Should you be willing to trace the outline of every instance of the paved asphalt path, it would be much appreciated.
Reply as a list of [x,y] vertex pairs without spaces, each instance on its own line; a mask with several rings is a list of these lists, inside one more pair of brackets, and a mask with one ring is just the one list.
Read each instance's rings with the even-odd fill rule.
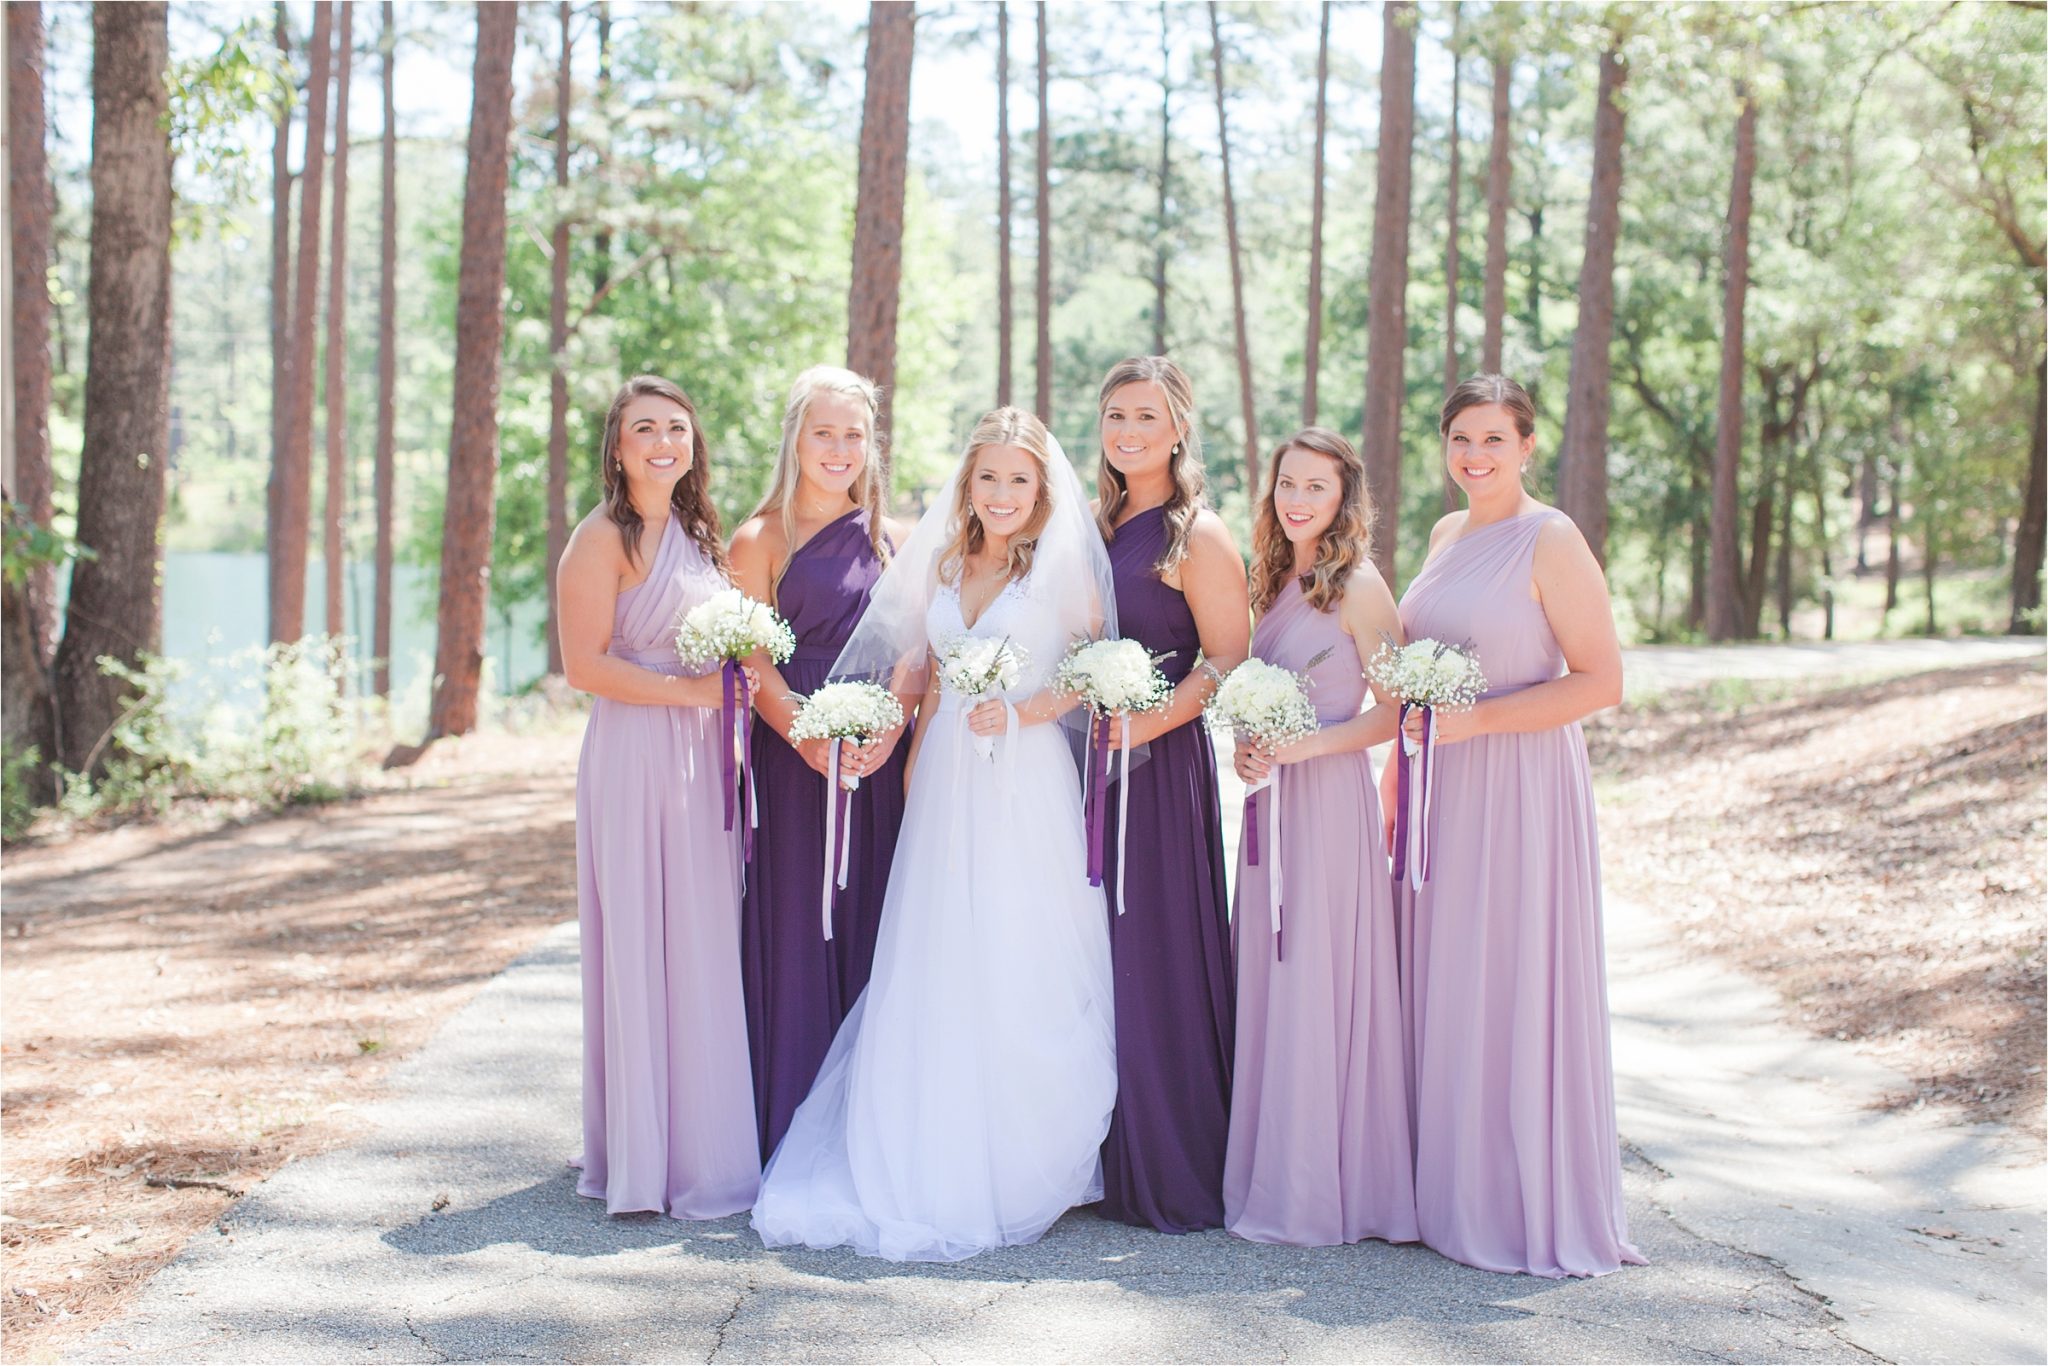
[[[575,1193],[565,1160],[577,1144],[579,1042],[575,928],[565,924],[489,985],[394,1075],[361,1143],[284,1168],[151,1282],[132,1311],[78,1348],[79,1359],[173,1361],[716,1360],[981,1361],[1578,1361],[2043,1360],[2041,1160],[1995,1130],[1873,1112],[1868,1103],[1898,1080],[1848,1047],[1787,1029],[1767,992],[1683,950],[1651,911],[1608,905],[1618,1094],[1631,1228],[1651,1264],[1592,1281],[1557,1282],[1469,1270],[1413,1245],[1294,1250],[1243,1243],[1219,1232],[1171,1238],[1072,1212],[1039,1243],[948,1265],[893,1265],[838,1252],[766,1252],[742,1218],[692,1225],[647,1215],[613,1219]],[[1915,667],[1988,661],[1951,652]]]

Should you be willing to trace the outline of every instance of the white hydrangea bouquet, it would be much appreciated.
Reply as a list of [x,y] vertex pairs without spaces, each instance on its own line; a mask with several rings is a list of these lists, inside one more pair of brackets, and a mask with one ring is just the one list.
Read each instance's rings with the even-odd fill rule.
[[[942,689],[975,701],[1014,688],[1028,663],[1028,654],[1008,637],[996,638],[962,634],[945,643],[939,654],[939,677]],[[984,759],[993,760],[994,737],[974,736],[975,749]]]
[[[1214,724],[1263,748],[1273,749],[1311,735],[1320,728],[1315,710],[1307,694],[1307,683],[1303,674],[1250,657],[1230,671],[1208,701],[1206,713]],[[1327,655],[1326,650],[1309,667]]]
[[1397,882],[1406,880],[1417,890],[1429,880],[1432,862],[1430,833],[1436,751],[1434,714],[1438,709],[1457,710],[1471,707],[1487,691],[1487,681],[1473,650],[1424,637],[1402,646],[1382,632],[1383,644],[1368,663],[1367,677],[1397,701],[1402,722],[1412,708],[1422,712],[1422,738],[1410,741],[1403,724],[1400,749],[1394,758],[1397,766],[1393,875]]
[[1131,755],[1130,714],[1166,708],[1174,690],[1157,665],[1173,652],[1152,655],[1139,641],[1127,639],[1081,639],[1070,646],[1051,683],[1056,691],[1076,695],[1091,712],[1084,805],[1088,879],[1092,887],[1103,883],[1107,792],[1111,761],[1111,725],[1121,726],[1123,782],[1120,787],[1118,915],[1124,912],[1122,847],[1126,825]]
[[768,606],[732,587],[715,593],[685,614],[675,637],[675,648],[684,665],[719,664],[722,678],[721,727],[721,775],[724,794],[724,830],[733,830],[739,801],[744,799],[749,809],[743,853],[751,858],[752,831],[758,823],[757,804],[750,773],[750,696],[742,661],[763,650],[777,663],[786,661],[794,653],[795,641],[790,626]]
[[743,660],[763,650],[778,664],[789,660],[796,645],[790,626],[769,605],[750,598],[737,588],[728,588],[712,595],[685,614],[676,637],[676,649],[684,664],[697,665]]
[[[1405,709],[1412,708],[1459,710],[1471,707],[1487,690],[1488,682],[1472,650],[1425,637],[1400,646],[1383,634],[1383,644],[1368,663],[1367,676]],[[1404,751],[1412,757],[1419,746],[1403,737]]]
[[860,785],[857,775],[842,779],[840,761],[843,744],[849,740],[865,741],[902,724],[904,717],[900,702],[888,689],[870,681],[827,682],[801,701],[788,735],[792,744],[815,739],[829,741],[823,883],[821,890],[821,915],[824,940],[832,940],[835,891],[847,885],[853,811],[849,794]]

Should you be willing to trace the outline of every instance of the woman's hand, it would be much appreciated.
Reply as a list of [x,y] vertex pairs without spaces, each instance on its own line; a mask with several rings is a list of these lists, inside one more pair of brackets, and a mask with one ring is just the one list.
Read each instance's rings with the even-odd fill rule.
[[1166,709],[1135,713],[1110,713],[1109,747],[1113,752],[1124,748],[1120,718],[1129,714],[1130,736],[1129,745],[1134,749],[1161,737],[1173,728],[1166,723]]
[[[696,677],[687,677],[680,680],[678,704],[713,709],[721,709],[724,698],[723,670]],[[760,675],[751,665],[741,665],[741,672],[746,681],[749,699],[757,699],[761,694]]]
[[1007,702],[999,698],[990,698],[977,703],[968,713],[969,728],[975,736],[992,737],[1002,735],[1009,726],[1007,714],[1010,709]]
[[[1434,709],[1434,730],[1436,743],[1445,744],[1455,743],[1487,733],[1481,713],[1486,703],[1480,702],[1471,707],[1452,710]],[[1409,740],[1419,745],[1423,737],[1423,709],[1418,707],[1410,710],[1403,724],[1403,730]]]
[[1239,778],[1249,786],[1255,786],[1267,782],[1272,775],[1273,763],[1272,752],[1261,748],[1246,739],[1240,739],[1236,742],[1233,760],[1233,767]]

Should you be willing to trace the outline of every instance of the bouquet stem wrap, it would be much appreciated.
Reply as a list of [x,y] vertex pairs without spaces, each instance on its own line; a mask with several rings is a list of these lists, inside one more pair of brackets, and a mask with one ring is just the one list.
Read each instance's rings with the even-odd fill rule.
[[1114,763],[1110,743],[1113,726],[1121,741],[1121,764],[1118,800],[1119,814],[1119,861],[1116,895],[1117,915],[1125,914],[1125,879],[1130,761],[1130,717],[1127,713],[1096,713],[1090,720],[1088,749],[1087,780],[1084,796],[1084,820],[1087,848],[1087,875],[1090,886],[1101,887],[1105,880],[1107,788]]
[[829,743],[829,753],[823,883],[821,891],[821,914],[823,939],[828,942],[833,939],[833,912],[836,900],[836,891],[847,886],[853,813],[852,806],[853,791],[842,784],[841,771],[842,737],[833,737]]
[[[1267,871],[1269,901],[1272,907],[1276,961],[1284,961],[1283,924],[1283,881],[1280,852],[1280,795],[1279,786],[1282,770],[1276,767],[1267,781],[1247,790],[1245,809],[1246,815],[1245,841],[1248,866],[1262,866],[1262,850],[1260,831],[1262,812],[1271,820],[1272,827],[1263,849],[1263,865]],[[1271,799],[1262,806],[1258,797],[1269,790]]]
[[1404,728],[1407,715],[1414,710],[1422,715],[1423,733],[1415,754],[1411,757],[1404,733],[1401,737],[1395,760],[1397,764],[1396,821],[1393,852],[1393,874],[1397,884],[1405,878],[1413,890],[1429,882],[1431,866],[1430,817],[1436,750],[1434,709],[1424,704],[1403,702],[1399,709]]
[[743,859],[751,861],[753,845],[753,831],[758,823],[756,796],[750,773],[751,699],[745,675],[738,660],[726,659],[721,664],[722,689],[721,722],[724,741],[721,746],[724,830],[734,830],[740,800],[744,800],[747,808],[747,820],[743,835]]

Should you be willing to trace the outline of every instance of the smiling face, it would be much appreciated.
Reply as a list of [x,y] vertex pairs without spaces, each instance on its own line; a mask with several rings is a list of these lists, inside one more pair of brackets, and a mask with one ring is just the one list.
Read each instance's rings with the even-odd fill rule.
[[616,456],[629,485],[656,488],[665,495],[690,470],[693,452],[693,422],[689,412],[674,401],[658,394],[642,394],[631,399],[622,411]]
[[1164,473],[1171,463],[1173,448],[1182,436],[1175,424],[1162,386],[1150,380],[1136,380],[1115,389],[1101,407],[1100,432],[1104,458],[1128,482]]
[[1483,403],[1464,408],[1452,421],[1444,436],[1446,466],[1453,480],[1475,504],[1495,498],[1520,496],[1522,471],[1533,450],[1534,438],[1521,436],[1509,408],[1497,403]]
[[1034,532],[1044,519],[1040,512],[1044,484],[1037,459],[1029,452],[1016,446],[984,446],[976,454],[968,489],[971,510],[989,541],[1002,544],[1020,533]]
[[795,445],[801,480],[822,496],[859,498],[857,491],[868,467],[870,432],[866,405],[847,395],[823,391],[810,400]]
[[1301,447],[1292,447],[1281,453],[1276,467],[1273,500],[1275,516],[1286,539],[1296,546],[1314,543],[1334,523],[1343,503],[1342,465],[1335,459]]

